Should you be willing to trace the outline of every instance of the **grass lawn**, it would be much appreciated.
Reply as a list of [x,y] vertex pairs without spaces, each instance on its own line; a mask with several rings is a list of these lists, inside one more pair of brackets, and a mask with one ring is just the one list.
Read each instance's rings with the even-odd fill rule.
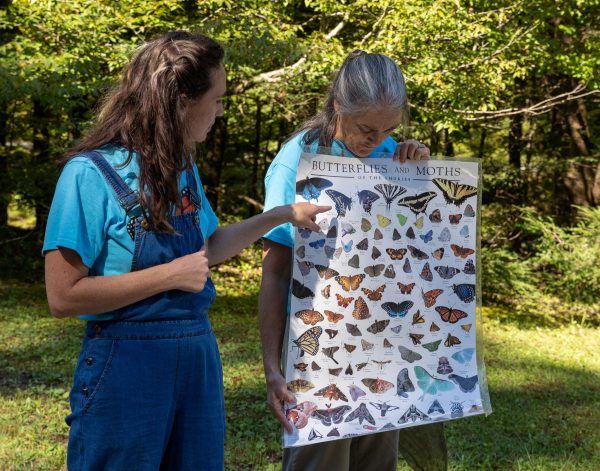
[[[493,414],[449,422],[446,428],[450,453],[450,470],[600,470],[600,329],[572,325],[556,328],[539,328],[495,319],[488,309],[485,324],[485,354]],[[77,320],[54,320],[48,313],[43,285],[0,282],[0,470],[63,470],[68,430],[63,418],[68,412],[68,394],[83,330],[83,323]],[[226,467],[232,470],[254,469],[259,470],[280,469],[280,429],[266,408],[256,309],[257,283],[256,260],[239,259],[219,269],[215,275],[220,298],[211,313],[224,364],[227,418]],[[401,460],[397,469],[410,470]]]

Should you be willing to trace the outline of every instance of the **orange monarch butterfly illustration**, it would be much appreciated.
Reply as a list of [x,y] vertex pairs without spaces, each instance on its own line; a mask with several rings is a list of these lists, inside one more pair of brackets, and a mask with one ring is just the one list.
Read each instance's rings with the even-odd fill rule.
[[311,328],[306,331],[295,340],[292,342],[300,349],[300,356],[303,356],[305,352],[309,354],[315,356],[319,349],[319,338],[323,331],[321,327],[317,326]]
[[448,322],[453,324],[466,317],[467,317],[467,313],[464,311],[443,306],[439,306],[435,308],[438,313],[444,322]]

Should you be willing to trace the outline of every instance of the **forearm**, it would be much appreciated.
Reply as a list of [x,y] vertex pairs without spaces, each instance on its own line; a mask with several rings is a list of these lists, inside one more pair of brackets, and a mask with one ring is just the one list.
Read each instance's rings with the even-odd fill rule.
[[243,249],[260,238],[264,234],[274,227],[290,221],[292,209],[288,206],[280,206],[242,221],[223,227],[218,228],[209,239],[206,251],[210,266],[218,264],[237,254]]
[[281,355],[283,339],[285,331],[287,298],[288,294],[288,279],[277,274],[273,273],[266,273],[263,276],[259,298],[259,323],[263,355],[263,361],[266,377],[275,374],[281,374]]

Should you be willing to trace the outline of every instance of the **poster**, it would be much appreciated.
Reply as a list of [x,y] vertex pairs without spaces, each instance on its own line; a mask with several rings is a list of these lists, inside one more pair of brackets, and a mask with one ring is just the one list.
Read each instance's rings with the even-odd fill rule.
[[478,230],[480,195],[479,162],[475,160],[434,160],[401,164],[388,158],[361,159],[320,154],[304,153],[300,159],[296,182],[296,200],[332,206],[331,210],[317,217],[322,233],[296,228],[290,300],[290,313],[284,351],[284,366],[287,384],[297,401],[286,406],[286,417],[295,426],[292,434],[284,433],[284,447],[298,446],[417,425],[429,421],[443,421],[491,412],[481,350],[478,346]]

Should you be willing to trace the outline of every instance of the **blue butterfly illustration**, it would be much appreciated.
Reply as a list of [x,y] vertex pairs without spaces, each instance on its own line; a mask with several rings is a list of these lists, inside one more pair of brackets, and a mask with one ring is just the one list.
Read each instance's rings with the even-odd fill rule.
[[319,239],[315,241],[311,242],[309,242],[309,246],[316,249],[319,248],[323,247],[325,244],[326,240],[324,237],[323,239]]
[[404,301],[400,303],[390,302],[383,303],[381,306],[387,314],[391,317],[405,317],[414,304],[412,301]]
[[332,186],[333,184],[331,181],[323,178],[317,177],[310,178],[306,176],[306,179],[296,182],[296,193],[302,197],[309,202],[313,199],[318,200],[320,195],[321,191]]
[[351,240],[347,243],[346,243],[342,241],[343,248],[346,253],[350,252],[351,249],[353,244],[353,240]]
[[465,225],[460,231],[460,235],[465,238],[469,238],[469,229],[467,225]]
[[471,360],[476,349],[472,348],[467,348],[462,350],[461,350],[452,354],[451,358],[456,361],[462,364],[472,361]]
[[449,230],[447,227],[443,229],[438,237],[438,240],[442,242],[447,242],[451,240],[451,235]]
[[362,190],[358,192],[358,199],[366,213],[371,214],[371,209],[374,202],[380,198],[377,194],[369,190]]
[[420,238],[426,243],[427,243],[431,241],[433,237],[433,232],[434,231],[430,230],[424,235],[419,235]]
[[342,217],[346,215],[346,211],[351,209],[352,205],[352,199],[342,193],[335,190],[325,190],[326,193],[334,202],[338,217]]
[[310,229],[302,228],[298,228],[298,231],[300,235],[303,239],[305,239],[309,238],[312,232]]
[[478,383],[478,376],[476,375],[469,377],[463,377],[455,374],[451,374],[447,377],[458,385],[461,391],[465,393],[474,391]]
[[474,302],[475,296],[475,284],[453,284],[453,290],[460,300],[466,303]]

